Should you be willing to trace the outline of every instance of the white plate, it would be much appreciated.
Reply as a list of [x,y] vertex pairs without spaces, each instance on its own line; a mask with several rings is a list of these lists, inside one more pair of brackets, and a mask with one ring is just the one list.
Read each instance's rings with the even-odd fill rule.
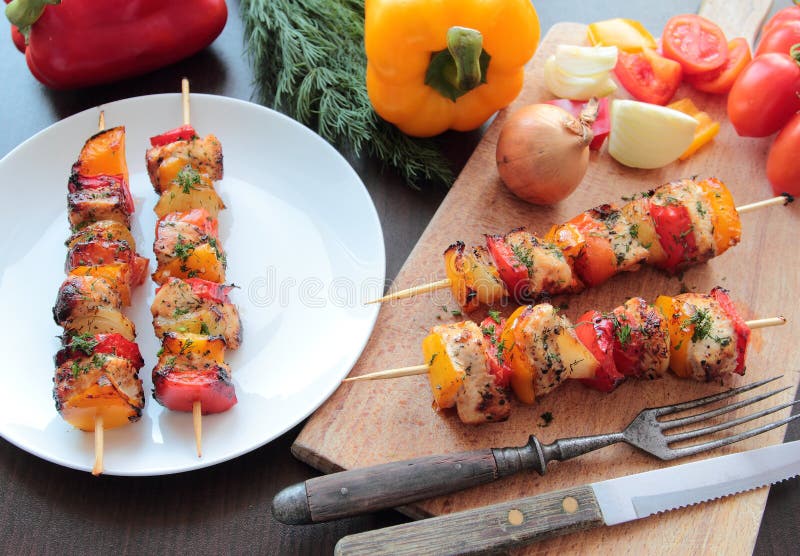
[[[141,422],[105,432],[105,473],[116,475],[159,475],[204,467],[239,456],[272,440],[305,418],[332,394],[357,359],[370,336],[379,307],[362,305],[361,301],[383,291],[385,267],[384,245],[379,220],[364,186],[349,164],[326,142],[297,122],[264,107],[229,98],[192,94],[192,123],[200,134],[215,133],[223,145],[225,176],[217,187],[228,209],[220,214],[220,236],[229,258],[227,280],[241,286],[230,295],[241,311],[244,337],[241,349],[228,353],[239,403],[226,413],[203,417],[203,458],[196,457],[190,414],[167,411],[152,399],[150,376],[158,347],[149,312],[155,285],[149,280],[135,292],[133,306],[125,311],[137,325],[138,343],[147,363],[140,372],[147,398]],[[66,211],[67,177],[86,139],[95,132],[100,108],[104,109],[106,126],[126,125],[131,188],[136,204],[133,229],[139,253],[151,258],[157,197],[149,183],[143,161],[149,137],[180,124],[181,102],[178,93],[128,99],[88,110],[57,123],[24,142],[0,161],[0,182],[5,200],[0,207],[0,336],[3,340],[0,374],[0,435],[20,448],[57,464],[89,471],[93,463],[93,435],[71,428],[56,412],[52,397],[53,359],[61,330],[52,320],[51,309],[64,274],[65,244],[69,233]]]

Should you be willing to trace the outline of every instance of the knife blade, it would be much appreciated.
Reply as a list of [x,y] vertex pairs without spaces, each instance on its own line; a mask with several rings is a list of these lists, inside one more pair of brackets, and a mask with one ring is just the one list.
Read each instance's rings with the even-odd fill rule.
[[484,507],[343,537],[336,545],[335,555],[424,554],[434,552],[438,555],[459,554],[476,554],[513,548],[548,538],[602,525],[613,525],[773,484],[800,475],[800,441],[718,457],[575,487]]

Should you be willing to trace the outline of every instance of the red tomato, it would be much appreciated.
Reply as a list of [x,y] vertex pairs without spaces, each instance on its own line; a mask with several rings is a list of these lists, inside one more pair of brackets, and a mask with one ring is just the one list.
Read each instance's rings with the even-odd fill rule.
[[153,147],[161,146],[180,140],[190,140],[197,136],[194,128],[190,125],[187,124],[168,131],[156,136],[150,138],[150,142]]
[[737,77],[752,59],[749,46],[746,39],[739,37],[731,40],[728,44],[728,61],[720,68],[708,73],[686,76],[686,81],[698,90],[708,93],[717,94],[725,94],[729,92]]
[[800,7],[795,0],[795,5],[779,10],[764,26],[762,29],[762,37],[777,27],[792,21],[800,21]]
[[[593,134],[593,139],[589,146],[591,150],[600,150],[610,131],[610,121],[609,102],[607,97],[598,99],[598,114],[591,127]],[[587,103],[583,101],[579,101],[564,99],[555,99],[547,101],[547,103],[560,107],[576,117],[580,116],[581,112]]]
[[675,273],[696,257],[697,250],[691,218],[686,207],[679,204],[674,204],[663,206],[651,203],[650,211],[659,240],[659,242],[667,257],[659,266],[668,272]]
[[745,371],[745,365],[746,351],[751,331],[741,316],[730,298],[726,289],[720,287],[716,287],[711,290],[710,294],[721,306],[732,323],[736,336],[737,360],[737,366],[734,372],[738,374],[743,375]]
[[800,108],[800,98],[797,93],[800,89],[800,67],[797,61],[787,54],[767,53],[757,57],[746,67],[735,81],[728,98],[727,111],[728,117],[739,135],[749,137],[763,137],[776,133]]
[[800,114],[795,114],[783,128],[777,136],[769,151],[766,170],[768,179],[776,195],[788,193],[794,196],[800,195],[800,166],[797,162],[798,153],[800,153]]
[[592,388],[605,392],[610,392],[624,379],[623,375],[617,371],[613,355],[613,350],[615,331],[615,326],[613,321],[595,310],[583,314],[576,323],[574,329],[578,338],[597,360],[600,365],[594,379],[581,379],[582,383]]
[[184,281],[191,286],[193,293],[199,297],[218,303],[230,303],[228,295],[234,286],[220,284],[199,278],[189,278]]
[[11,34],[12,40],[14,44],[19,51],[24,54],[27,46],[26,43],[25,38],[19,30],[17,26],[11,25]]
[[505,319],[499,319],[499,322],[491,317],[487,317],[480,325],[486,341],[486,354],[489,364],[489,371],[495,378],[495,385],[505,388],[509,385],[512,372],[506,361],[506,346],[503,346],[501,353],[499,347],[499,341],[501,333],[506,321]]
[[666,24],[662,34],[662,48],[664,56],[680,63],[684,73],[688,75],[708,72],[722,67],[726,62],[728,55],[727,41],[722,30],[713,22],[701,16],[694,14],[686,14],[672,17]]
[[788,21],[774,28],[769,32],[763,32],[755,53],[756,56],[770,52],[785,53],[790,53],[791,47],[795,44],[800,43],[800,19],[793,21]]
[[519,301],[525,301],[529,293],[529,288],[530,280],[527,267],[518,259],[502,236],[496,235],[486,235],[487,247],[494,261],[500,275],[511,297]]
[[613,70],[620,83],[635,99],[655,104],[664,105],[672,98],[680,85],[682,77],[682,70],[680,64],[659,55],[654,50],[645,48],[638,53],[619,52],[617,64]]

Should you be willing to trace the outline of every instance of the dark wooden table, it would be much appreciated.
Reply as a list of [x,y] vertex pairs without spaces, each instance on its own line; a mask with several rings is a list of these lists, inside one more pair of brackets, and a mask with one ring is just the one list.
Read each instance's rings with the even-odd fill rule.
[[[229,462],[195,472],[151,478],[96,477],[48,463],[0,439],[0,552],[4,554],[282,554],[330,554],[337,540],[345,535],[405,521],[404,516],[391,511],[320,525],[293,528],[276,522],[268,512],[273,495],[285,486],[315,476],[318,472],[292,458],[289,447],[301,428],[297,427],[268,445]],[[187,60],[137,79],[79,91],[57,92],[47,90],[31,76],[22,56],[15,51],[8,35],[0,37],[0,156],[4,156],[19,143],[56,121],[93,106],[133,96],[176,91],[180,76],[190,77],[194,91],[253,100],[253,76],[243,49],[243,32],[236,1],[229,1],[230,16],[225,30],[211,48]],[[380,166],[372,160],[351,160],[368,189],[377,208],[386,238],[387,277],[394,277],[447,191],[431,188],[419,192],[406,187],[397,176],[380,172]],[[638,19],[656,33],[672,14],[697,11],[698,2],[679,0],[667,3],[615,0],[596,2],[553,0],[536,2],[544,32],[557,21],[589,22],[618,15]],[[792,480],[772,488],[755,550],[755,554],[794,554],[800,524],[800,482]],[[480,138],[480,133],[446,135],[448,155],[459,170]],[[5,184],[7,202],[13,202],[14,187],[37,187],[28,183]],[[800,425],[787,431],[787,440],[800,438]],[[789,4],[779,2],[775,9]]]

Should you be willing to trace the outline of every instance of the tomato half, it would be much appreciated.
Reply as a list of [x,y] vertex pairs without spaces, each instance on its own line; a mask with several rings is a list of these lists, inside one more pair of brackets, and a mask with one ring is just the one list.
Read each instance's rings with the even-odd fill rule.
[[599,311],[593,310],[585,313],[577,320],[574,329],[578,338],[597,360],[599,365],[594,379],[579,379],[584,384],[590,387],[603,392],[611,392],[625,377],[617,370],[613,354],[615,327],[614,321],[604,316]]
[[623,87],[637,100],[661,105],[665,105],[674,95],[681,83],[682,77],[682,70],[680,64],[657,54],[654,50],[645,48],[639,53],[629,53],[621,51],[618,54],[618,62],[614,69],[615,75]]
[[744,38],[739,37],[731,40],[728,44],[728,59],[722,67],[707,73],[686,76],[686,81],[695,88],[703,92],[715,94],[725,94],[729,92],[737,77],[752,59],[749,45]]
[[684,73],[688,75],[704,73],[720,68],[724,65],[728,57],[728,43],[722,30],[713,22],[701,16],[694,14],[685,14],[672,17],[666,24],[662,34],[662,49],[665,57],[672,59],[680,64]]
[[800,64],[788,54],[767,53],[756,57],[744,69],[734,83],[728,97],[727,111],[728,117],[739,135],[747,137],[764,137],[774,133],[783,127],[796,112],[800,111],[800,98],[797,93],[800,89]]
[[194,128],[191,125],[187,124],[150,138],[150,142],[152,147],[162,146],[180,140],[190,140],[197,136]]
[[789,193],[794,196],[800,195],[800,166],[797,162],[798,153],[800,153],[800,114],[795,114],[778,134],[769,151],[766,170],[768,179],[775,194]]

